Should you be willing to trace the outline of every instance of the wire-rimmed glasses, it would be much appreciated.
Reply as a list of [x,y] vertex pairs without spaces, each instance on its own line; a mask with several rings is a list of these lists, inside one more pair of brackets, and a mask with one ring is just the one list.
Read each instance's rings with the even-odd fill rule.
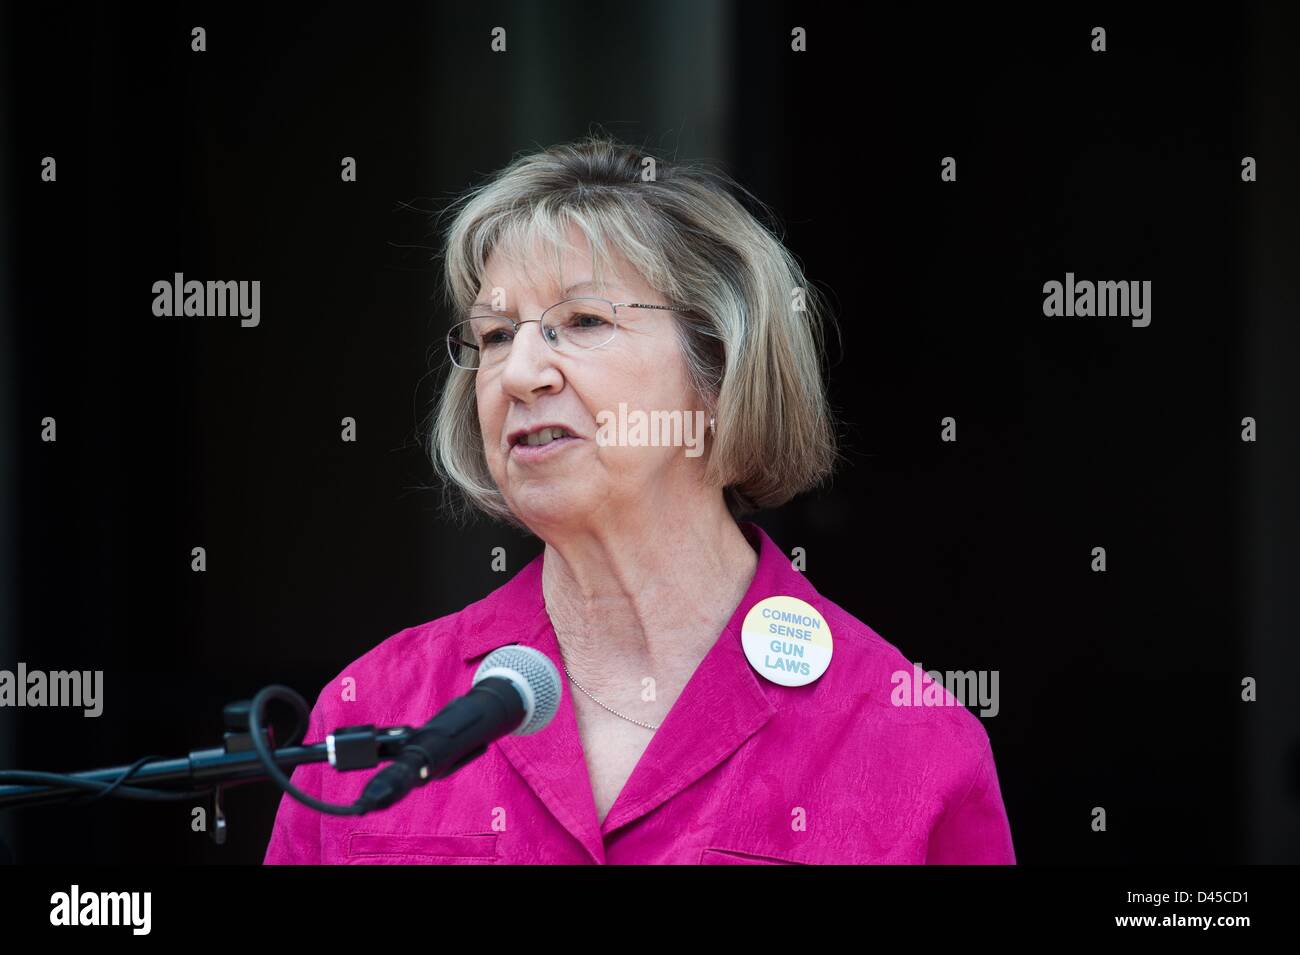
[[618,309],[627,308],[683,311],[675,306],[631,303],[615,303],[605,298],[579,297],[556,303],[545,310],[539,319],[518,321],[497,313],[481,311],[454,325],[448,332],[447,344],[452,363],[470,371],[502,365],[509,354],[511,343],[522,325],[537,321],[544,341],[552,348],[563,353],[578,353],[599,348],[614,340],[619,324]]

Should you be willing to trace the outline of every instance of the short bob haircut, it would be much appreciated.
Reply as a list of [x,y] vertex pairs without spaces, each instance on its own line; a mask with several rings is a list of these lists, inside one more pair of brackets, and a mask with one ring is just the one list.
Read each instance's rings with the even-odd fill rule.
[[[722,490],[732,518],[781,504],[830,477],[839,455],[823,374],[825,301],[784,246],[732,193],[747,197],[766,215],[766,207],[725,174],[705,165],[668,163],[604,135],[591,134],[583,139],[517,158],[488,181],[456,198],[441,214],[452,218],[444,233],[445,296],[454,321],[467,315],[479,292],[485,264],[496,249],[514,262],[517,250],[554,248],[556,271],[573,226],[582,231],[592,252],[594,281],[599,285],[611,244],[668,303],[692,307],[691,312],[664,312],[675,318],[690,381],[716,421],[704,479]],[[447,362],[449,372],[433,415],[430,454],[453,510],[465,518],[477,510],[527,531],[510,509],[488,470],[477,413],[475,373]]]

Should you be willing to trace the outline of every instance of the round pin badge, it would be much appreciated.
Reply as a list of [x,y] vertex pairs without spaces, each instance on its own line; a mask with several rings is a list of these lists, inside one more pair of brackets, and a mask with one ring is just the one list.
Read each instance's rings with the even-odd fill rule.
[[742,644],[747,658],[756,671],[768,680],[783,686],[804,686],[820,678],[829,666],[833,650],[833,641],[829,626],[819,611],[807,602],[793,596],[772,596],[759,601],[748,612],[742,625]]

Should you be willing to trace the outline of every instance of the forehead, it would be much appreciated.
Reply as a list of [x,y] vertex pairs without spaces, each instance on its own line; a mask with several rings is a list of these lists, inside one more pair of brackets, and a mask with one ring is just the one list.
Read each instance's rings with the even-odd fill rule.
[[594,250],[581,231],[575,229],[564,246],[540,237],[531,237],[525,242],[504,240],[495,247],[485,262],[477,297],[477,303],[491,305],[495,291],[499,289],[508,303],[529,299],[546,304],[577,295],[624,296],[640,287],[639,276],[617,249]]

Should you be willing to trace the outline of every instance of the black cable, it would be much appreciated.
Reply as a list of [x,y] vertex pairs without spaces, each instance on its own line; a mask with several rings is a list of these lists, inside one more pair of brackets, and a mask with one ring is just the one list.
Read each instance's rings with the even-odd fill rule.
[[[96,791],[112,792],[118,798],[130,798],[148,801],[181,801],[209,795],[210,790],[179,791],[175,792],[120,785],[134,767],[113,783],[84,779],[65,774],[38,771],[0,770],[0,781],[20,784],[31,783],[70,787]],[[75,804],[82,804],[76,800],[71,800]]]
[[153,760],[161,760],[163,757],[153,756],[147,756],[138,760],[128,768],[120,777],[107,787],[94,794],[70,800],[70,804],[79,806],[88,805],[102,799],[118,790],[126,780],[145,764]]
[[[361,815],[370,810],[359,802],[351,804],[334,804],[321,801],[298,789],[280,769],[266,743],[262,727],[262,711],[268,702],[278,699],[290,703],[295,709],[297,721],[285,745],[292,745],[307,724],[309,709],[302,697],[291,688],[280,684],[262,688],[254,697],[249,712],[250,733],[254,748],[268,775],[286,792],[302,803],[323,813],[334,815]],[[108,796],[146,801],[186,801],[211,795],[213,790],[170,791],[123,785],[125,781],[147,763],[163,757],[145,756],[136,761],[111,783],[52,772],[13,770],[0,770],[0,782],[41,784],[90,790],[93,795],[68,799],[70,804],[80,806],[88,805]]]
[[262,712],[268,702],[275,700],[281,700],[292,705],[298,713],[300,726],[303,716],[310,712],[304,699],[290,687],[279,685],[263,687],[254,697],[249,708],[250,735],[254,748],[268,775],[286,792],[301,803],[326,814],[344,816],[365,814],[369,808],[358,803],[348,804],[334,804],[322,801],[298,789],[276,764],[273,755],[266,743],[262,727]]

